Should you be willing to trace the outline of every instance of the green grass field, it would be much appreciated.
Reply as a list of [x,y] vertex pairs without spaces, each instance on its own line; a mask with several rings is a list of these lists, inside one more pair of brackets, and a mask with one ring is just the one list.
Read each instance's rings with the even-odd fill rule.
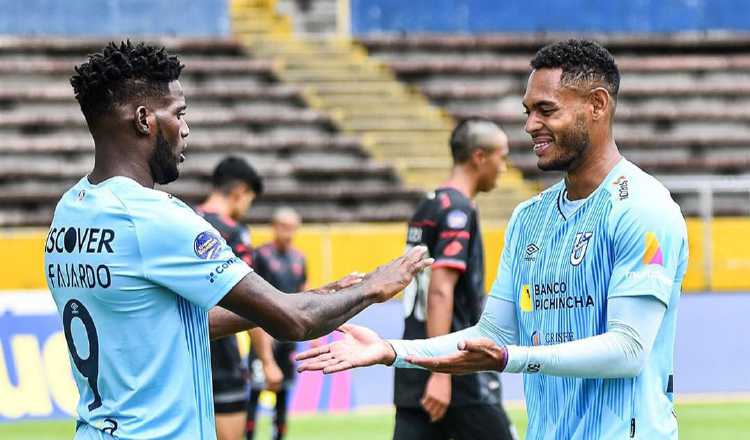
[[[393,423],[393,413],[385,410],[376,412],[327,415],[313,415],[293,417],[290,423],[288,440],[331,440],[346,439],[369,440],[386,440],[391,438]],[[700,439],[721,440],[736,440],[750,438],[750,401],[709,404],[685,403],[677,406],[681,440],[696,440]],[[29,422],[0,424],[0,440],[45,440],[72,439],[73,423],[69,421],[56,422]],[[526,421],[524,409],[514,409],[509,412],[520,434],[525,431]],[[257,440],[270,440],[269,418],[263,418]]]

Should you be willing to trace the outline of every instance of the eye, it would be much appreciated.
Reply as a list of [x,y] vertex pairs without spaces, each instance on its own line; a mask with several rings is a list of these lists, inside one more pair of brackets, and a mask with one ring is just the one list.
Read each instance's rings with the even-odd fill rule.
[[186,113],[184,112],[179,112],[177,115],[177,119],[182,119],[182,117],[184,117]]

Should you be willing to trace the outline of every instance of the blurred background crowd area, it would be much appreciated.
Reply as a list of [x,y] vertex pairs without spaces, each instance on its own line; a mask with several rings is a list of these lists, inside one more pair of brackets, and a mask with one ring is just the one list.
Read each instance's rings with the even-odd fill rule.
[[[48,306],[28,306],[27,291],[44,291],[42,242],[58,197],[92,168],[93,144],[68,82],[74,67],[108,41],[127,38],[163,44],[186,64],[181,80],[188,100],[189,148],[179,181],[162,188],[193,205],[206,195],[213,166],[228,154],[243,156],[259,170],[268,188],[246,216],[256,243],[267,241],[272,210],[285,204],[299,211],[305,223],[295,245],[308,255],[310,284],[317,285],[355,270],[367,270],[402,251],[407,220],[422,196],[441,182],[450,164],[448,134],[459,119],[478,115],[496,120],[509,134],[511,167],[493,193],[478,198],[485,235],[488,285],[494,278],[506,221],[515,206],[562,177],[538,171],[520,106],[532,54],[545,43],[574,36],[596,39],[613,53],[623,74],[614,129],[623,155],[665,183],[687,217],[690,237],[690,268],[684,284],[685,292],[708,292],[685,301],[684,348],[678,340],[677,364],[690,379],[675,388],[693,392],[750,391],[750,382],[733,366],[750,362],[749,344],[735,344],[741,320],[750,309],[750,295],[721,293],[750,291],[750,51],[750,3],[739,0],[612,0],[604,3],[587,0],[411,0],[73,0],[0,0],[0,356],[0,388],[15,398],[0,400],[0,419],[69,414],[70,399],[60,400],[66,385],[29,385],[37,395],[49,393],[49,411],[24,397],[21,359],[48,367],[66,356],[53,323],[48,330],[35,330],[20,317],[50,314]],[[335,388],[345,396],[333,403],[322,382],[309,386],[302,409],[313,410],[390,402],[386,391],[352,381]],[[687,348],[702,338],[713,341],[719,356],[739,355],[741,359],[707,365]],[[363,318],[375,327],[402,325],[397,309]],[[36,340],[14,340],[26,327]],[[41,367],[40,378],[58,375]]]

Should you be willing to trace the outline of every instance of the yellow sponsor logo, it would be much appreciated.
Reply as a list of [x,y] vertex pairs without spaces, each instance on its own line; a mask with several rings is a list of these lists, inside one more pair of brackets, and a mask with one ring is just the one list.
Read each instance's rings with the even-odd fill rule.
[[530,285],[526,284],[521,287],[520,300],[520,305],[521,311],[525,312],[529,312],[533,311],[531,296],[531,290]]

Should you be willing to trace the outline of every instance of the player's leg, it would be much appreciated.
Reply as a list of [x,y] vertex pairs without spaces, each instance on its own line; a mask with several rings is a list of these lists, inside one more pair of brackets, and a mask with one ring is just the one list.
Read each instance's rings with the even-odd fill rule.
[[253,440],[255,430],[256,426],[256,416],[261,390],[252,389],[250,394],[250,398],[247,405],[246,419],[245,434],[246,440]]
[[215,412],[217,440],[242,440],[246,424],[246,400],[222,404],[215,405]]
[[413,408],[397,407],[393,440],[448,440],[447,433],[443,428],[441,423],[431,423],[429,416],[422,408]]
[[444,420],[446,425],[450,427],[455,440],[515,440],[519,439],[514,429],[501,404],[497,405],[473,405],[453,407],[449,407]]
[[288,400],[289,390],[285,387],[276,392],[276,401],[274,417],[274,440],[282,440],[286,434],[287,428]]

